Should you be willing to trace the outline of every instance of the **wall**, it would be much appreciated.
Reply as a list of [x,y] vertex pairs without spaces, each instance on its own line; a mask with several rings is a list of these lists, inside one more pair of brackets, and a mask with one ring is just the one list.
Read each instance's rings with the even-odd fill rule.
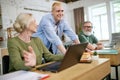
[[[43,0],[44,1],[38,0],[31,0],[33,1],[25,0],[1,0],[1,4],[2,18],[2,24],[4,29],[11,26],[15,19],[18,14],[22,12],[29,12],[33,13],[37,20],[38,21],[39,16],[44,15],[41,13],[45,13],[41,11],[50,11],[50,9],[49,4],[50,6],[52,2],[47,1]],[[32,10],[26,10],[23,8],[34,9]],[[37,17],[35,16],[40,15]],[[45,3],[45,7],[44,5]]]
[[[50,7],[54,1],[52,0],[30,0],[32,1],[28,0],[1,0],[1,4],[2,18],[2,24],[4,29],[6,29],[6,28],[11,26],[13,22],[14,22],[17,15],[22,12],[28,12],[32,13],[35,17],[38,23],[39,23],[40,20],[42,16],[46,13],[51,11],[51,7]],[[63,3],[64,8],[67,9],[66,5],[67,4]],[[67,13],[66,11],[65,13]]]
[[[2,24],[3,28],[4,29],[0,30],[0,34],[6,38],[7,38],[6,34],[7,36],[6,30],[8,27],[12,27],[13,24],[15,20],[17,15],[22,12],[28,12],[33,14],[37,21],[37,24],[39,24],[41,17],[47,13],[51,11],[51,7],[50,7],[54,1],[52,0],[30,0],[32,1],[28,0],[0,0],[1,2],[0,1],[1,8],[2,20]],[[66,9],[66,5],[67,4],[63,3],[64,8]],[[66,11],[65,13],[67,13]]]

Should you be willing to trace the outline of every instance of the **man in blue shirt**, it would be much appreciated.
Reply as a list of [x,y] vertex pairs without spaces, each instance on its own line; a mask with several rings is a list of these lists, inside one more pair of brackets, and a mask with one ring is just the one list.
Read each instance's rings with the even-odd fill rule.
[[59,50],[59,51],[63,53],[64,55],[66,52],[66,50],[61,40],[61,38],[64,32],[75,44],[76,44],[80,43],[78,37],[68,24],[63,18],[64,14],[64,10],[61,3],[59,2],[55,2],[54,4],[53,2],[52,9],[51,13],[47,14],[48,15],[43,16],[38,27],[38,28],[37,32],[32,36],[35,36],[41,38],[44,43],[49,50],[51,49],[54,54],[58,53],[58,48]]

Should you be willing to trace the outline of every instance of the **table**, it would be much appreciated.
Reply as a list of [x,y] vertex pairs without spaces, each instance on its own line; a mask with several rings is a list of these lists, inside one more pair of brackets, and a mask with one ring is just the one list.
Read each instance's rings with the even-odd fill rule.
[[[92,80],[99,80],[103,79],[107,76],[109,76],[109,79],[107,80],[110,80],[110,73],[111,69],[110,67],[110,63],[109,59],[103,58],[98,59],[100,60],[95,60],[90,63],[79,63],[71,67],[60,72],[56,73],[44,72],[51,75],[50,76],[48,79],[45,80],[89,80],[87,79]],[[41,73],[41,71],[35,70],[35,72]]]
[[100,50],[101,52],[98,51],[100,59],[101,58],[110,58],[110,63],[111,67],[115,67],[116,79],[117,80],[119,80],[118,74],[119,76],[118,71],[118,66],[120,66],[120,53],[116,50],[114,50],[110,49],[112,50],[106,49],[108,50]]

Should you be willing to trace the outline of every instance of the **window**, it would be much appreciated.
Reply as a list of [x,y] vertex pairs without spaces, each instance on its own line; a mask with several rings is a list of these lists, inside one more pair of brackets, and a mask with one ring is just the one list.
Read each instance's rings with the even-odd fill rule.
[[112,25],[112,31],[113,33],[120,32],[120,1],[116,0],[117,1],[112,1],[111,4],[112,8],[111,6],[112,10],[113,16],[112,16],[114,20],[113,19],[114,25],[113,27]]
[[89,16],[90,20],[93,24],[94,29],[93,27],[94,34],[98,39],[99,40],[110,40],[111,38],[111,33],[115,33],[120,32],[120,1],[118,0],[113,0],[108,2],[100,4],[99,4],[92,6],[91,6],[87,9],[89,9],[89,14],[90,14]]
[[93,24],[93,28],[94,34],[99,40],[108,40],[109,39],[108,26],[107,14],[106,5],[104,4],[99,4],[101,5],[92,6],[90,9],[91,17],[91,19],[90,22],[91,20]]

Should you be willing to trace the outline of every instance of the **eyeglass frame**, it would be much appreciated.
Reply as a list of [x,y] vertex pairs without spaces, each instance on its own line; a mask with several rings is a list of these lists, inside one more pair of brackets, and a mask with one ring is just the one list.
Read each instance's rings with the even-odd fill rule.
[[93,28],[93,26],[83,26],[86,28]]

